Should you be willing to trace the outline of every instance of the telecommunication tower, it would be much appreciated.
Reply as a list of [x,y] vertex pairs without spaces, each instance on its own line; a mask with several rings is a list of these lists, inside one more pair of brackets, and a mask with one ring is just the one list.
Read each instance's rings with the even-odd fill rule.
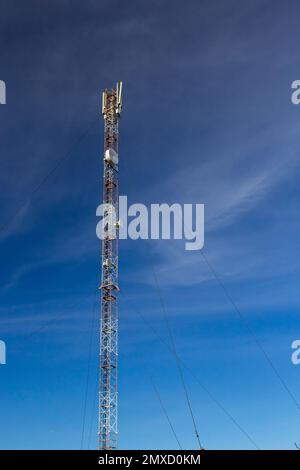
[[103,189],[104,217],[109,222],[105,228],[102,243],[102,260],[101,301],[100,342],[99,415],[98,426],[98,449],[102,450],[117,449],[118,426],[117,417],[118,395],[118,376],[117,372],[118,362],[118,255],[118,232],[119,228],[118,209],[118,123],[122,107],[122,82],[118,82],[115,89],[104,91],[102,95],[102,113],[104,120],[104,166]]

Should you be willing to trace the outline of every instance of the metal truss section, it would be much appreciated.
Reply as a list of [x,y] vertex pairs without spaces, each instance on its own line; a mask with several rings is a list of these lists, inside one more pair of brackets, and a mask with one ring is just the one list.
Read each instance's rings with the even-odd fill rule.
[[104,238],[102,242],[102,262],[101,299],[100,346],[100,368],[98,446],[100,450],[116,449],[118,432],[117,420],[118,392],[118,299],[118,231],[119,227],[118,218],[118,122],[122,105],[122,84],[118,83],[116,89],[103,91],[102,113],[104,118],[104,169],[103,192],[103,201],[108,207],[104,214],[109,221],[110,229],[112,225],[115,229],[104,234]]

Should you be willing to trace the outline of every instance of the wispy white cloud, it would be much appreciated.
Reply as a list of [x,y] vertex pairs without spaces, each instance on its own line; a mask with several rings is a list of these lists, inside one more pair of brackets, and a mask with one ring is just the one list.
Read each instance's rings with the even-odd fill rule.
[[[226,148],[212,158],[201,159],[201,150],[197,161],[189,162],[188,155],[195,151],[191,148],[186,148],[186,165],[173,173],[164,182],[158,181],[157,185],[146,190],[148,200],[155,195],[155,202],[159,198],[163,201],[174,202],[205,203],[205,251],[209,253],[209,258],[216,270],[232,282],[278,276],[292,272],[296,267],[294,261],[278,256],[278,244],[282,241],[274,239],[274,229],[280,237],[284,223],[291,223],[290,215],[277,210],[273,206],[272,194],[279,188],[285,188],[289,181],[299,169],[300,158],[297,145],[298,127],[297,123],[291,128],[281,128],[279,123],[268,127],[258,134],[256,138],[252,135],[235,146],[230,154]],[[155,268],[166,286],[191,286],[213,279],[213,275],[205,264],[200,252],[186,252],[182,243],[169,241],[155,242],[147,241],[151,246],[155,261]],[[253,227],[245,234],[241,220],[259,217],[265,214],[263,232]],[[138,276],[136,272],[127,273],[130,278],[144,279],[146,283],[152,283],[151,269],[146,266]],[[227,229],[234,229],[234,236],[223,235]],[[273,265],[275,254],[277,258],[276,272]]]

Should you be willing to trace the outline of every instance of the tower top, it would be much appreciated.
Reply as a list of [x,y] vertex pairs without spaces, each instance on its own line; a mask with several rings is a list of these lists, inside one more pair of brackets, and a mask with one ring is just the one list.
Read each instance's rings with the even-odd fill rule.
[[111,90],[105,89],[102,94],[102,113],[104,117],[104,119],[108,111],[113,109],[118,116],[120,116],[122,109],[122,81],[118,81],[116,85],[116,88],[115,88]]

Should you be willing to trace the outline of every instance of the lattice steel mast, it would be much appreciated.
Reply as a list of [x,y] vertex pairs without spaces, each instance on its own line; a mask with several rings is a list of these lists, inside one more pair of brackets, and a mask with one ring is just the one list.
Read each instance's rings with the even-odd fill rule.
[[[118,231],[119,227],[118,216],[118,122],[122,107],[122,82],[118,82],[115,89],[103,91],[102,112],[104,119],[104,169],[103,192],[103,203],[107,205],[103,214],[109,221],[102,243],[102,279],[100,288],[102,292],[101,301],[100,346],[100,366],[99,399],[98,448],[104,450],[117,448],[117,436],[118,432],[117,425],[118,388],[117,377],[118,355],[118,307],[117,300],[119,288],[118,283]],[[114,230],[107,230],[110,225]]]

